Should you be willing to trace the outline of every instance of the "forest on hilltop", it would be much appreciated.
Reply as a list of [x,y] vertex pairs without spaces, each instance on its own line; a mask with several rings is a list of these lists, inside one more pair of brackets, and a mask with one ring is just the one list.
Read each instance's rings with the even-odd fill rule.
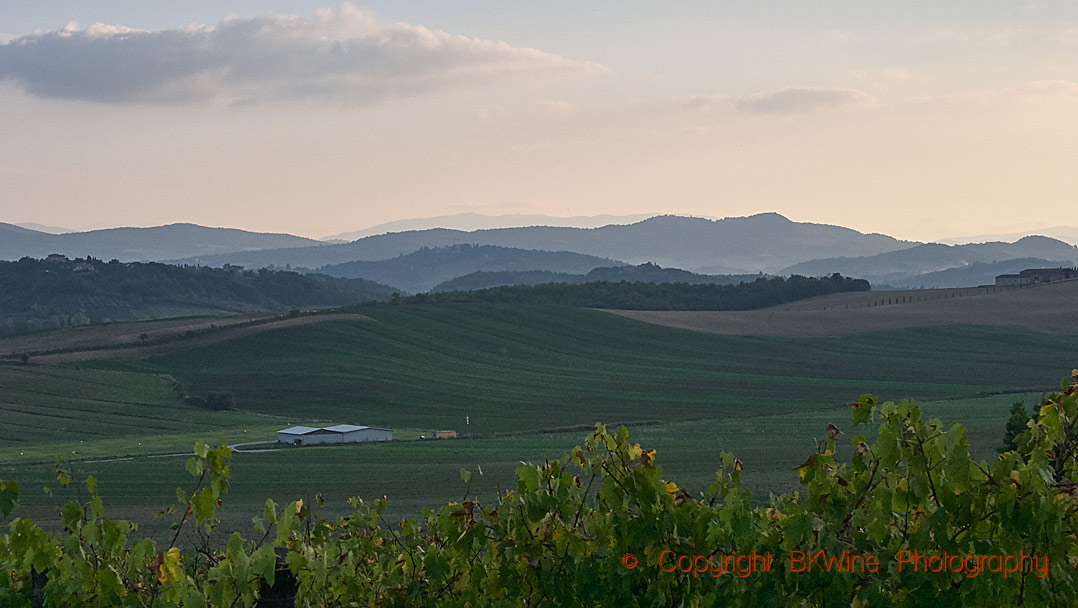
[[244,312],[286,310],[293,308],[337,306],[389,299],[394,289],[374,282],[360,279],[343,279],[270,270],[247,271],[235,266],[223,268],[189,267],[155,263],[124,263],[114,260],[106,263],[92,257],[70,260],[62,256],[51,256],[43,261],[27,257],[14,262],[0,262],[0,334],[5,334],[113,321],[139,320],[201,314],[231,314]]

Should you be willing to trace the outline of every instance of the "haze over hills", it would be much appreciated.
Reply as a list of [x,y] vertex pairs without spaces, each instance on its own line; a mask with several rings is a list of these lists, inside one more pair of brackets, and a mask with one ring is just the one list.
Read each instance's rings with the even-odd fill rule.
[[30,222],[22,223],[16,222],[13,225],[30,230],[52,234],[62,234],[76,232],[76,230],[62,227],[51,226]]
[[782,274],[801,274],[809,276],[838,272],[846,276],[864,278],[874,283],[883,283],[894,286],[921,285],[918,276],[952,268],[960,268],[976,262],[992,263],[1023,258],[1036,258],[1042,260],[1058,260],[1067,265],[1078,263],[1078,247],[1048,237],[1030,236],[1013,243],[998,242],[961,245],[947,245],[936,243],[918,245],[907,249],[868,256],[819,259],[792,265],[782,270]]
[[423,247],[441,247],[464,243],[550,251],[568,251],[636,264],[648,262],[693,271],[704,269],[711,274],[738,274],[776,271],[805,260],[843,255],[870,255],[912,247],[919,244],[880,234],[865,234],[844,227],[791,221],[775,212],[716,220],[675,216],[657,216],[629,225],[610,225],[591,229],[556,227],[522,227],[471,231],[436,229],[393,233],[368,237],[345,244],[245,252],[181,259],[180,262],[219,266],[227,263],[252,268],[271,266],[313,268],[353,261],[378,261],[413,252]]
[[287,234],[260,233],[228,228],[211,228],[186,223],[144,228],[126,227],[60,234],[50,234],[24,228],[10,224],[0,223],[0,259],[15,260],[28,256],[38,258],[57,253],[72,257],[91,256],[102,260],[118,259],[122,261],[159,261],[167,259],[261,249],[310,246],[323,246],[319,241]]
[[[1033,258],[1019,258],[995,262],[974,262],[967,265],[923,274],[897,281],[892,287],[903,288],[933,288],[972,287],[995,284],[995,276],[1003,274],[1016,274],[1026,269],[1035,268],[1050,268],[1066,266],[1072,266],[1073,262]],[[881,288],[881,285],[874,285],[874,288]]]
[[492,216],[474,213],[461,213],[425,218],[417,218],[401,220],[380,224],[356,231],[346,232],[323,237],[321,241],[341,241],[348,242],[369,236],[387,233],[438,228],[468,231],[487,229],[532,226],[546,226],[592,228],[613,224],[630,224],[659,214],[608,215],[559,217],[535,214],[513,214]]
[[945,244],[960,244],[981,243],[999,241],[1012,242],[1027,236],[1047,236],[1074,245],[1078,245],[1078,227],[1068,226],[1056,226],[1052,227],[1015,233],[993,234],[947,238],[936,241]]
[[414,293],[430,291],[434,286],[445,281],[480,270],[499,271],[520,270],[543,270],[558,273],[582,273],[601,266],[609,266],[619,263],[614,260],[570,252],[540,251],[493,246],[455,245],[447,247],[431,248],[424,247],[415,252],[380,261],[358,261],[321,267],[316,271],[332,276],[344,278],[361,278],[397,287],[405,291]]

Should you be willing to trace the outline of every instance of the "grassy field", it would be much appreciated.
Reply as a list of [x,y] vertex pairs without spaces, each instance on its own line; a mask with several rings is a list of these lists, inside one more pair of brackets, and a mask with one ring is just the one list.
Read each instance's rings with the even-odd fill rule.
[[[498,489],[515,488],[514,471],[522,461],[540,462],[549,458],[559,458],[584,441],[585,431],[470,440],[449,440],[306,448],[233,455],[232,465],[234,480],[221,515],[223,529],[249,530],[250,517],[259,512],[266,497],[284,503],[322,493],[327,503],[326,516],[343,514],[347,497],[359,496],[367,500],[389,497],[389,522],[466,496],[491,500]],[[665,477],[697,494],[711,482],[722,450],[733,452],[744,462],[743,480],[758,502],[766,499],[768,492],[789,492],[798,490],[796,468],[814,448],[813,437],[823,438],[829,422],[843,428],[846,441],[859,434],[872,435],[872,427],[850,428],[848,407],[800,413],[762,415],[730,419],[710,419],[630,428],[631,440],[658,451],[657,458]],[[192,480],[183,469],[184,457],[137,457],[133,459],[65,464],[80,479],[95,474],[111,516],[145,522],[144,533],[166,535],[169,521],[152,518],[153,513],[168,506],[177,486],[191,488]],[[1012,401],[1019,399],[1035,402],[1040,393],[924,403],[924,414],[950,421],[966,420],[975,457],[992,458]],[[19,514],[47,523],[57,521],[56,506],[85,492],[74,486],[48,497],[38,489],[42,486],[55,486],[52,464],[0,468],[0,477],[20,479],[25,495]],[[466,487],[459,478],[460,468],[472,470],[471,483]]]
[[914,327],[950,326],[961,324],[1019,327],[1047,333],[1078,334],[1078,317],[1075,313],[1073,303],[1078,296],[1078,281],[1063,281],[1029,288],[1015,289],[988,287],[978,288],[853,292],[833,294],[751,311],[615,311],[626,317],[671,327],[725,335],[798,336],[807,337],[836,336]]
[[87,362],[83,366],[172,375],[192,392],[232,391],[241,409],[279,416],[394,427],[444,428],[483,435],[589,425],[598,420],[621,423],[660,422],[799,412],[849,403],[867,391],[888,398],[942,399],[1054,386],[1073,365],[1073,339],[1014,328],[970,327],[920,328],[834,338],[802,339],[712,335],[654,326],[591,310],[512,306],[464,305],[428,307],[385,306],[365,311],[375,322],[334,322],[272,331],[208,347],[189,349],[150,359]]
[[[1019,398],[1034,401],[1074,367],[1074,338],[1005,327],[964,326],[905,329],[834,338],[789,338],[715,335],[668,328],[591,310],[478,305],[376,307],[364,311],[373,321],[335,321],[274,330],[149,358],[84,362],[62,366],[0,366],[0,407],[29,412],[5,411],[0,431],[0,478],[18,480],[25,488],[20,514],[47,519],[62,495],[50,499],[39,491],[53,476],[52,462],[58,454],[85,461],[72,463],[76,475],[95,474],[112,515],[147,522],[146,532],[166,523],[150,518],[188,481],[182,458],[163,455],[189,451],[196,439],[218,444],[274,439],[273,431],[294,423],[357,423],[401,428],[398,438],[415,439],[422,429],[453,429],[485,437],[480,439],[308,448],[235,455],[235,481],[223,512],[225,527],[244,529],[267,496],[281,503],[321,492],[339,513],[346,496],[389,497],[392,516],[409,515],[464,495],[458,469],[473,469],[471,492],[490,497],[498,487],[511,487],[518,461],[560,457],[581,441],[594,421],[629,425],[635,441],[656,449],[667,477],[697,493],[711,480],[721,450],[734,451],[746,465],[744,479],[757,496],[796,489],[795,467],[810,453],[829,422],[848,427],[849,403],[867,391],[886,399],[917,398],[929,414],[968,425],[975,454],[987,459],[999,441],[1011,402]],[[240,411],[212,412],[182,406],[164,375],[174,377],[189,393],[232,392]]]

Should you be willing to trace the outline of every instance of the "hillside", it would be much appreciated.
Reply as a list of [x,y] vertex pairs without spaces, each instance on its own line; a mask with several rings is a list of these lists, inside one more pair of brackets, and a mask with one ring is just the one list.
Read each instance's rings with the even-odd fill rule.
[[394,286],[413,293],[430,291],[435,285],[456,277],[478,271],[542,270],[561,273],[575,273],[586,272],[599,266],[607,266],[618,263],[614,260],[562,251],[540,251],[494,246],[454,245],[449,247],[422,248],[417,251],[386,260],[374,262],[358,261],[320,267],[318,272],[337,277],[362,278]]
[[457,291],[420,294],[404,300],[408,303],[417,304],[436,302],[474,302],[551,305],[611,309],[652,310],[750,310],[837,292],[858,291],[867,292],[870,288],[868,281],[844,278],[836,274],[830,277],[812,278],[797,276],[786,278],[757,278],[753,281],[734,284],[702,283],[698,284],[613,281],[591,281],[579,284],[553,283],[496,287],[477,291]]
[[617,311],[626,317],[676,328],[712,333],[753,336],[799,336],[808,337],[841,336],[890,330],[961,325],[979,325],[1020,328],[1072,338],[1078,334],[1078,318],[1073,303],[1078,300],[1078,281],[1067,281],[1028,288],[968,288],[896,291],[847,292],[818,297],[758,310],[742,311]]
[[918,244],[879,234],[865,234],[843,227],[820,224],[794,222],[776,213],[716,220],[675,216],[657,216],[629,225],[610,225],[592,229],[545,227],[505,228],[467,232],[443,229],[401,232],[368,237],[346,244],[217,255],[179,261],[219,266],[227,263],[252,268],[271,266],[315,268],[354,261],[378,261],[413,252],[423,247],[437,248],[462,243],[548,251],[567,251],[635,264],[648,262],[693,271],[703,268],[710,274],[737,274],[775,271],[805,260],[845,255],[870,255],[912,247]]
[[104,263],[95,259],[49,261],[25,258],[17,262],[0,262],[0,329],[1,334],[106,322],[174,317],[202,314],[229,314],[254,311],[288,310],[294,308],[336,306],[374,300],[388,300],[394,289],[365,280],[349,280],[287,272],[181,267],[155,263]]
[[800,274],[815,276],[838,272],[844,275],[867,279],[872,282],[893,285],[920,285],[916,277],[920,275],[963,266],[976,262],[991,263],[1022,258],[1036,258],[1046,260],[1062,260],[1073,264],[1078,263],[1078,246],[1073,246],[1058,240],[1039,236],[1029,236],[1014,243],[996,242],[964,245],[924,244],[902,250],[857,257],[852,256],[818,259],[789,266],[782,270],[782,274]]
[[631,265],[595,268],[585,274],[558,273],[547,271],[479,271],[438,284],[431,291],[435,292],[450,291],[469,291],[503,286],[526,285],[534,285],[546,283],[564,283],[577,284],[602,281],[613,282],[625,281],[631,282],[706,284],[735,284],[739,282],[751,282],[762,275],[704,275],[673,268],[665,268],[649,263],[635,266]]
[[1036,258],[1019,258],[997,262],[974,262],[967,265],[914,276],[896,281],[893,287],[932,288],[970,287],[984,285],[994,285],[996,276],[1002,274],[1017,273],[1028,268],[1050,268],[1073,265],[1068,261],[1055,261]]
[[[217,444],[275,439],[274,430],[312,421],[383,425],[403,429],[451,429],[491,437],[480,441],[426,441],[235,454],[235,477],[220,530],[250,530],[250,518],[271,496],[278,504],[322,493],[330,512],[342,513],[346,497],[389,497],[389,514],[414,515],[427,506],[461,498],[460,468],[474,471],[469,491],[489,494],[514,486],[520,459],[557,458],[598,420],[626,424],[664,457],[664,470],[695,494],[714,479],[718,450],[733,450],[745,464],[744,478],[756,498],[796,487],[790,476],[829,424],[847,420],[850,403],[866,391],[884,398],[957,399],[1052,386],[1073,364],[1073,337],[994,327],[924,328],[836,338],[739,337],[689,332],[633,321],[600,311],[559,307],[473,305],[371,306],[362,310],[375,321],[341,320],[271,330],[209,345],[176,343],[171,351],[148,358],[79,362],[79,370],[44,365],[0,366],[0,388],[19,391],[4,407],[41,413],[32,431],[50,443],[12,442],[0,447],[0,478],[17,479],[28,488],[55,484],[55,459],[143,455],[130,461],[77,462],[78,472],[94,474],[110,494],[109,511],[146,524],[144,531],[171,530],[152,514],[162,508],[161,498],[190,482],[181,458],[147,458],[146,454],[188,453],[196,440]],[[1013,395],[937,403],[931,414],[969,427],[972,447],[987,457],[998,441]],[[191,394],[233,393],[235,412],[157,408],[144,386],[162,386],[160,374],[176,380]],[[113,438],[80,437],[77,424],[106,409],[114,415],[94,422],[123,431]],[[56,499],[29,491],[19,516],[55,516]],[[121,383],[103,367],[146,374]],[[50,403],[50,383],[73,395]],[[84,392],[51,378],[59,373],[88,388]],[[154,424],[161,411],[177,423]],[[146,423],[142,432],[122,414]]]
[[259,233],[235,229],[206,227],[183,223],[145,228],[115,228],[82,232],[55,234],[30,230],[9,224],[0,223],[0,260],[15,260],[25,257],[41,258],[54,253],[75,257],[89,256],[105,260],[117,259],[121,261],[162,261],[167,259],[193,257],[242,251],[296,247],[322,246],[319,241],[285,234]]

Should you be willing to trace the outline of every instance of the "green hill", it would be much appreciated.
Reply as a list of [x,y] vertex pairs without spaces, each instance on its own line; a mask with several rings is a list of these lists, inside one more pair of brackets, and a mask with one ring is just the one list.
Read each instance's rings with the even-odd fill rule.
[[71,260],[50,256],[48,260],[22,259],[16,262],[0,262],[0,334],[4,334],[113,321],[139,320],[194,315],[286,310],[293,308],[337,306],[389,299],[395,289],[366,280],[349,280],[279,271],[244,271],[236,267],[221,269],[176,266],[157,263],[121,263],[115,260],[107,263],[91,258]]
[[547,283],[562,283],[577,284],[602,281],[615,282],[683,283],[688,284],[735,284],[741,282],[750,282],[763,276],[758,274],[744,275],[709,275],[699,274],[675,268],[664,268],[651,263],[638,265],[601,267],[595,268],[584,274],[559,273],[548,271],[480,271],[457,277],[439,284],[432,288],[432,292],[455,291],[471,291],[496,287],[520,285],[535,285]]
[[[584,283],[551,283],[505,286],[473,291],[452,291],[417,295],[407,299],[407,303],[450,302],[477,302],[554,305],[608,309],[664,311],[668,310],[697,311],[751,310],[833,293],[870,290],[870,284],[866,280],[845,278],[837,274],[827,277],[814,278],[799,276],[783,278],[752,275],[756,280],[732,284],[670,282],[648,282],[646,276],[681,278],[681,273],[697,278],[702,276],[675,269],[671,274],[667,269],[646,265],[623,273],[613,269],[603,269],[612,280],[592,280],[590,272]],[[630,282],[619,277],[643,277]]]
[[[0,443],[0,476],[34,488],[55,482],[54,457],[76,458],[188,452],[196,439],[216,444],[275,439],[274,430],[303,422],[383,425],[399,429],[453,429],[489,439],[300,449],[235,455],[235,480],[221,528],[249,530],[250,516],[271,495],[279,504],[320,493],[338,513],[347,497],[389,498],[391,515],[413,515],[432,504],[459,499],[465,490],[457,473],[463,467],[473,471],[471,491],[487,494],[515,485],[513,472],[521,461],[561,456],[594,422],[625,423],[662,456],[664,470],[694,492],[713,480],[719,450],[733,450],[745,464],[744,478],[756,497],[791,489],[791,473],[813,448],[811,436],[822,437],[828,423],[849,420],[849,404],[868,391],[886,399],[915,398],[933,402],[932,413],[968,426],[973,449],[987,456],[998,443],[1012,401],[1026,396],[984,396],[1050,388],[1074,365],[1074,337],[1003,327],[920,328],[831,338],[744,337],[697,333],[642,323],[594,310],[547,306],[464,304],[363,307],[373,321],[333,321],[266,332],[208,346],[184,348],[154,358],[80,362],[80,368],[0,365],[0,396],[6,421],[14,409],[34,412]],[[169,527],[151,516],[185,480],[182,458],[143,458],[76,465],[77,473],[93,473],[110,495],[109,509],[167,534]],[[233,393],[235,411],[215,412],[187,407],[169,392],[163,374],[177,380],[188,394]],[[55,501],[38,492],[28,493],[20,515],[51,516]]]

